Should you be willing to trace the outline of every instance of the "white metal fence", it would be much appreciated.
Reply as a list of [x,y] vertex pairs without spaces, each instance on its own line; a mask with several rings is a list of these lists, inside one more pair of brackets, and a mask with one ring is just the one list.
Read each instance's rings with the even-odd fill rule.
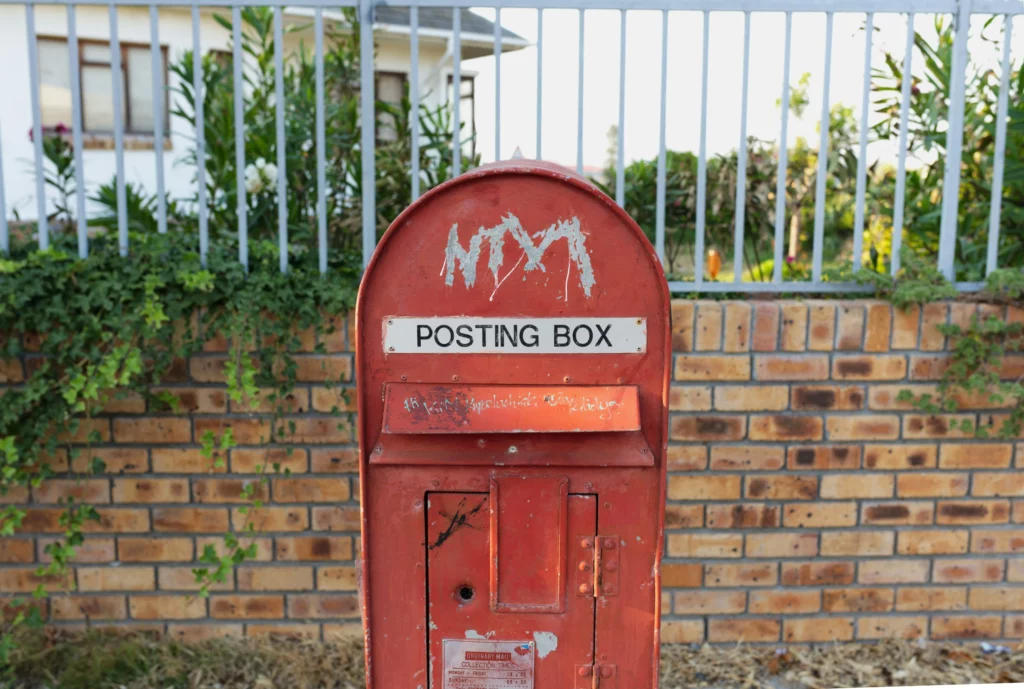
[[[577,171],[583,171],[584,19],[586,10],[619,10],[621,14],[618,144],[615,174],[617,203],[624,203],[625,67],[626,19],[630,10],[654,10],[662,12],[660,83],[660,145],[658,154],[655,247],[665,257],[666,159],[666,91],[668,75],[668,15],[675,10],[703,12],[703,47],[693,282],[670,282],[673,292],[856,292],[857,285],[821,280],[829,127],[821,126],[813,233],[812,280],[783,281],[785,232],[788,110],[782,107],[774,225],[774,270],[772,282],[742,282],[747,153],[747,97],[750,60],[750,20],[752,12],[784,12],[785,30],[781,103],[788,103],[793,12],[825,13],[826,29],[821,122],[828,122],[833,20],[834,13],[862,13],[866,21],[861,115],[869,111],[873,22],[877,13],[896,13],[908,16],[903,70],[909,74],[913,54],[914,14],[950,14],[955,24],[954,59],[949,92],[949,114],[938,267],[949,279],[954,277],[959,195],[960,182],[968,32],[971,15],[1001,15],[1005,24],[996,132],[986,273],[997,268],[1006,135],[1008,79],[1011,71],[1010,38],[1014,16],[1024,13],[1024,0],[445,0],[439,3],[429,0],[302,0],[301,6],[313,8],[316,63],[316,126],[318,251],[321,271],[328,270],[324,111],[324,11],[348,6],[357,10],[360,19],[361,73],[362,248],[364,265],[374,250],[376,240],[375,163],[375,116],[374,79],[373,21],[375,8],[384,5],[409,8],[411,53],[419,55],[419,10],[426,7],[495,8],[495,157],[501,154],[501,8],[537,9],[537,157],[542,156],[543,10],[566,9],[579,11],[579,66]],[[744,13],[744,44],[741,88],[743,115],[739,134],[734,248],[735,282],[708,281],[704,274],[707,183],[708,54],[710,13],[726,11]],[[244,90],[240,11],[250,0],[190,0],[195,52],[200,55],[199,15],[200,7],[230,8],[232,14],[235,151],[237,176],[239,261],[248,266],[245,167]],[[76,8],[96,3],[89,0],[0,0],[0,5],[24,6],[28,41],[35,168],[43,169],[43,143],[35,17],[37,5],[66,6],[69,53],[73,61],[77,55]],[[277,161],[278,233],[281,271],[288,271],[288,243],[283,66],[282,7],[275,13]],[[162,112],[167,87],[161,67],[158,9],[165,6],[183,7],[179,0],[120,0],[109,4],[111,64],[121,65],[117,7],[149,7],[154,113]],[[112,69],[118,236],[122,256],[130,253],[126,198],[121,69]],[[77,67],[71,67],[73,149],[77,179],[76,216],[79,256],[86,257],[89,251],[82,160],[82,98]],[[906,139],[911,80],[903,78],[891,271],[899,270],[899,245],[903,228],[906,169]],[[854,269],[860,268],[865,210],[867,125],[860,127],[852,262]],[[39,247],[46,249],[50,241],[43,176],[35,175]],[[209,245],[206,187],[198,183],[198,230],[201,255],[205,261]],[[162,147],[155,149],[159,232],[167,232]],[[411,120],[412,200],[420,195],[418,120]],[[0,158],[0,248],[8,252],[10,240]],[[413,112],[419,112],[419,61],[412,59],[408,83]],[[197,99],[195,143],[201,160],[204,152],[203,100]],[[461,13],[452,12],[452,55],[461,56]],[[460,169],[459,112],[455,107],[452,152],[455,170]],[[203,60],[193,60],[196,92],[201,91]],[[155,116],[155,141],[163,141],[163,120]],[[452,64],[453,84],[460,84],[460,59]],[[978,286],[972,283],[960,283],[964,290]],[[23,94],[5,93],[5,98],[19,98]],[[0,129],[0,147],[8,133]]]

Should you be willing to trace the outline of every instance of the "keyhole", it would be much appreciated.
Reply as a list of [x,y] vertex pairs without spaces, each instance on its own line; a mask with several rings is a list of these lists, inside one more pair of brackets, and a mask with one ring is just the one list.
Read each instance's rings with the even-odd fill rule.
[[475,593],[473,587],[466,585],[461,587],[458,591],[458,595],[462,602],[467,603],[473,599]]

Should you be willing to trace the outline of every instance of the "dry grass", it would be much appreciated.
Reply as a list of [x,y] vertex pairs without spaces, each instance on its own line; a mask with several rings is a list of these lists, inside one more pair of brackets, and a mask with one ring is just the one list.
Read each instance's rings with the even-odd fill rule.
[[[340,639],[328,642],[299,638],[217,639],[189,645],[148,636],[94,632],[76,636],[50,631],[26,635],[14,664],[14,680],[0,681],[0,689],[324,689],[359,689],[364,686],[362,647],[358,639]],[[983,654],[979,649],[943,644],[887,641],[875,644],[840,644],[779,650],[769,647],[734,646],[728,647],[665,645],[662,654],[662,688],[715,687],[732,689],[793,687],[818,689],[865,686],[1024,682],[1024,646],[1002,653]]]

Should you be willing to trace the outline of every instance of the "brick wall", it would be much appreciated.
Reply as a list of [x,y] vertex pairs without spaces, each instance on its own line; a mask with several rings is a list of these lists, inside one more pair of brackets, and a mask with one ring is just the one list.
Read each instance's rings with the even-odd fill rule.
[[[987,424],[1001,416],[978,397],[963,400],[960,414],[926,418],[895,399],[900,389],[931,390],[947,356],[938,323],[967,323],[977,310],[1024,321],[1024,310],[965,304],[936,304],[906,313],[874,301],[740,302],[677,302],[673,303],[674,373],[669,464],[663,638],[667,642],[803,642],[921,636],[955,640],[1024,638],[1024,443],[972,439],[949,423],[966,417]],[[292,454],[259,445],[268,433],[268,417],[229,403],[222,385],[223,347],[212,342],[207,353],[179,365],[167,387],[181,398],[185,411],[177,415],[148,413],[141,399],[120,400],[90,424],[104,440],[90,451],[107,463],[107,476],[85,480],[54,479],[31,491],[5,499],[31,502],[21,534],[0,542],[0,592],[29,592],[39,583],[32,572],[46,558],[43,549],[60,532],[58,500],[70,496],[97,504],[103,520],[91,526],[74,568],[75,592],[51,597],[44,611],[56,625],[107,624],[152,628],[187,638],[286,631],[330,636],[359,630],[353,554],[358,550],[357,458],[349,419],[330,415],[332,408],[350,408],[344,395],[319,383],[329,377],[351,379],[352,360],[344,327],[325,344],[329,355],[299,354],[299,384],[291,401],[298,443]],[[242,526],[240,492],[264,462],[278,462],[292,474],[271,479],[266,507],[256,512],[258,555],[204,599],[196,597],[191,569],[206,544],[220,545],[222,531]],[[198,437],[229,425],[240,445],[215,472],[199,453]],[[1024,356],[1005,361],[1006,377],[1024,375]],[[33,360],[0,371],[15,384]]]

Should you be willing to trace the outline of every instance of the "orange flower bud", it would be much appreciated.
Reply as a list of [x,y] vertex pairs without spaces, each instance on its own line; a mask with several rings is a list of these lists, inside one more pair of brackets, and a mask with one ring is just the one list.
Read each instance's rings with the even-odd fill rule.
[[715,280],[721,268],[722,262],[720,254],[714,249],[709,249],[707,256],[707,268],[711,279]]

